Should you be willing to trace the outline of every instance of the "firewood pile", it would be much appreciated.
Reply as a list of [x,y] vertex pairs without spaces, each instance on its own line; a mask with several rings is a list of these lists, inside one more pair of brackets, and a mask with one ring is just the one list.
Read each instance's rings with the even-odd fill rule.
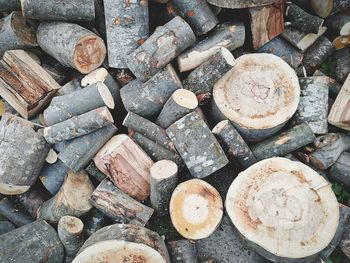
[[350,259],[350,210],[345,202],[338,202],[332,183],[350,191],[350,0],[150,0],[0,0],[0,241],[0,263],[37,263],[91,263],[95,262],[122,263],[241,263],[280,262],[299,263],[328,261],[334,253],[342,256],[343,263]]

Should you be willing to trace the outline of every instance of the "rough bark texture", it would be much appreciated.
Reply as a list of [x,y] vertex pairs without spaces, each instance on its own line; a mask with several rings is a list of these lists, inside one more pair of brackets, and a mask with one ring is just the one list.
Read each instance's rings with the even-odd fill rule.
[[346,152],[343,152],[331,168],[330,167],[329,174],[329,178],[334,181],[342,184],[348,189],[350,189],[350,153]]
[[128,56],[128,66],[138,79],[145,81],[149,79],[164,67],[187,48],[194,44],[196,39],[192,30],[188,24],[180,17],[176,17],[163,26],[157,27],[153,34],[137,49]]
[[93,207],[88,214],[84,219],[84,235],[87,239],[88,238],[94,233],[105,226],[109,223],[108,218],[99,210]]
[[251,7],[262,6],[271,4],[275,1],[273,0],[262,0],[258,1],[254,0],[208,0],[209,3],[213,5],[225,8],[236,9],[246,8]]
[[178,241],[173,241],[168,243],[170,248],[170,252],[171,258],[173,263],[197,263],[199,262],[197,257],[195,243],[188,240],[176,240]]
[[335,51],[335,66],[334,71],[336,80],[342,83],[345,81],[350,72],[350,54],[348,49],[346,48],[338,50]]
[[55,195],[59,190],[64,181],[69,169],[61,160],[57,160],[55,163],[51,164],[45,164],[39,174],[39,178],[41,182],[48,191],[53,195]]
[[36,219],[37,217],[38,210],[45,200],[47,200],[47,196],[44,192],[43,194],[42,188],[37,188],[33,187],[28,191],[20,195],[19,198],[20,203],[23,205],[32,218]]
[[3,12],[8,12],[16,10],[20,10],[21,9],[21,5],[20,0],[0,0],[0,11]]
[[92,194],[90,201],[92,205],[101,211],[109,217],[117,222],[122,223],[128,223],[142,225],[144,226],[149,220],[153,213],[153,209],[144,205],[137,201],[133,199],[122,191],[116,187],[107,179],[103,180]]
[[344,10],[350,6],[350,1],[348,0],[311,0],[310,2],[313,10],[315,13],[321,17],[327,17],[331,15],[340,11]]
[[29,215],[16,208],[15,207],[7,198],[5,198],[0,201],[0,215],[4,217],[14,224],[17,227],[21,227],[25,225],[29,224],[34,221]]

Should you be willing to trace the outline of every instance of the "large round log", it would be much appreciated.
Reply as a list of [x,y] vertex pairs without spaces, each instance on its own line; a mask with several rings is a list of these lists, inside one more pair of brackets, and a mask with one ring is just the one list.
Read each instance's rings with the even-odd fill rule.
[[233,223],[240,233],[247,241],[248,245],[255,249],[258,253],[275,262],[304,262],[313,258],[330,243],[336,232],[339,219],[339,205],[329,183],[315,171],[300,162],[294,162],[284,158],[271,158],[259,162],[238,175],[230,187],[225,202],[226,209]]
[[273,55],[267,54],[250,54],[239,57],[236,61],[236,66],[215,84],[213,91],[213,102],[223,116],[230,120],[240,133],[244,139],[251,140],[259,140],[267,137],[278,131],[292,116],[295,112],[299,103],[300,89],[298,79],[294,71],[281,59]]
[[347,0],[310,0],[311,5],[314,12],[319,16],[324,18],[329,16],[340,11],[344,10],[350,6],[350,2]]

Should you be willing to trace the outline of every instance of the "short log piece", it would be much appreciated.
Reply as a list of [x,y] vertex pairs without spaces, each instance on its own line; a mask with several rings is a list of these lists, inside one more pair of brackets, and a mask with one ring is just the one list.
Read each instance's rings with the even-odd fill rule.
[[169,247],[170,247],[169,252],[171,256],[172,262],[177,263],[199,263],[197,256],[196,251],[195,243],[191,241],[183,239],[185,240],[182,240],[172,241],[168,243]]
[[343,83],[346,79],[350,72],[350,53],[348,49],[346,48],[338,50],[337,51],[336,49],[334,57],[335,61],[335,66],[334,71],[335,77],[338,82]]
[[21,227],[28,224],[32,223],[34,221],[33,218],[26,213],[22,211],[15,207],[13,203],[7,198],[3,198],[0,202],[0,215],[4,217],[11,222],[17,227]]
[[349,164],[350,158],[350,153],[346,152],[343,152],[339,157],[332,167],[330,168],[329,173],[329,177],[332,181],[337,182],[342,184],[348,189],[350,189],[350,179],[349,181],[350,175],[350,162]]
[[67,174],[69,169],[61,160],[56,160],[58,161],[52,164],[45,164],[39,174],[39,178],[41,182],[48,191],[53,195],[54,195],[58,192],[62,185]]
[[252,0],[208,0],[208,3],[213,4],[211,5],[222,7],[222,8],[237,9],[252,7],[260,6],[269,5],[275,2],[274,0],[258,0],[260,1]]
[[313,10],[317,15],[324,18],[329,16],[340,11],[344,10],[350,6],[350,2],[347,0],[311,0],[310,2]]

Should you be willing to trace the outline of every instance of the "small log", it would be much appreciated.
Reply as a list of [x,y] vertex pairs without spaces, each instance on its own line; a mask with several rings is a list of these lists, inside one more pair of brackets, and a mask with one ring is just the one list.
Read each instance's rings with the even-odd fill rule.
[[42,22],[39,26],[37,32],[37,40],[41,48],[47,53],[59,61],[62,65],[76,69],[81,73],[86,74],[99,67],[104,61],[106,54],[106,48],[103,40],[92,32],[76,24],[61,22]]
[[104,227],[108,224],[108,218],[99,210],[94,207],[93,207],[87,215],[85,216],[84,221],[84,231],[83,229],[84,235],[87,239],[88,238],[93,234],[100,229]]
[[53,223],[57,223],[62,217],[67,215],[79,217],[89,212],[92,207],[93,206],[89,203],[89,199],[94,190],[94,187],[91,182],[86,172],[82,171],[75,173],[69,171],[66,177],[64,182],[59,191],[56,195],[47,201],[43,203],[38,212],[38,218],[46,220]]
[[196,1],[176,0],[172,0],[172,4],[175,9],[186,21],[193,28],[195,35],[199,36],[207,33],[215,27],[219,22],[215,15],[206,1]]
[[62,263],[64,255],[63,247],[58,237],[56,230],[46,222],[42,220],[39,220],[19,228],[2,235],[1,234],[0,253],[2,262],[14,262],[23,263],[27,262],[36,263],[44,262],[57,263]]
[[333,14],[346,9],[350,7],[350,2],[347,0],[310,0],[311,5],[314,12],[319,16],[324,18],[329,16]]
[[54,20],[56,21],[61,20],[65,21],[88,22],[93,22],[95,18],[95,13],[94,0],[79,0],[73,2],[69,0],[61,0],[58,2],[54,0],[21,0],[21,7],[23,15],[26,18],[42,20]]
[[38,211],[41,205],[45,202],[47,196],[43,193],[42,189],[38,189],[33,187],[28,191],[20,195],[19,198],[20,203],[23,205],[32,218],[36,219],[38,214]]
[[148,2],[144,0],[133,1],[126,3],[122,0],[115,1],[113,0],[105,0],[104,3],[106,29],[107,36],[108,58],[108,63],[111,68],[127,68],[127,55],[135,50],[148,38],[149,30],[148,19],[149,21],[148,8]]
[[84,169],[90,176],[94,178],[99,182],[103,181],[106,177],[96,166],[94,162],[95,161],[91,161],[89,165]]
[[62,185],[67,174],[69,169],[62,161],[59,160],[53,164],[45,164],[39,174],[39,178],[41,182],[48,191],[53,195],[54,195],[58,192]]
[[128,56],[127,62],[130,69],[135,75],[138,78],[142,81],[146,81],[156,74],[183,51],[195,43],[196,38],[190,26],[180,17],[176,17],[163,26],[157,27],[153,34],[137,49]]
[[274,0],[258,0],[260,1],[254,0],[208,0],[208,3],[213,4],[211,5],[218,6],[223,8],[238,9],[260,6],[269,5],[275,2]]
[[350,34],[350,17],[346,15],[340,14],[339,13],[329,17],[326,21],[326,25],[329,31],[331,36],[335,37],[342,36],[346,36]]
[[15,229],[15,227],[11,222],[7,221],[0,221],[0,235],[2,235],[11,231]]
[[132,198],[116,187],[108,179],[104,179],[99,185],[92,194],[90,200],[91,204],[113,220],[119,223],[128,223],[140,225],[144,226],[148,222],[152,215],[154,211],[153,209],[144,205]]
[[213,128],[212,132],[219,140],[228,157],[231,157],[234,161],[238,161],[241,166],[245,169],[249,167],[257,162],[256,158],[244,140],[238,132],[234,127],[228,120],[225,120],[220,122]]
[[92,133],[82,136],[70,141],[63,151],[60,152],[58,156],[60,160],[64,163],[71,169],[75,172],[77,172],[86,167],[94,156],[111,137],[117,132],[117,128],[113,125],[109,125],[98,130]]
[[86,88],[75,91],[66,95],[54,97],[51,102],[50,106],[44,111],[44,120],[46,125],[49,126],[62,122],[71,118],[74,116],[80,115],[103,106],[113,109],[115,104],[114,103],[113,97],[107,86],[104,84],[99,82],[91,85]]
[[339,157],[337,160],[330,169],[328,175],[330,179],[334,181],[342,184],[348,189],[350,189],[350,182],[349,178],[350,174],[349,170],[350,168],[350,153],[346,152],[343,152]]
[[307,124],[303,123],[304,124],[297,125],[290,129],[275,136],[274,136],[252,146],[251,149],[253,153],[258,160],[261,160],[276,156],[283,156],[315,141],[316,137],[311,129]]
[[335,66],[334,71],[336,80],[341,83],[343,83],[346,79],[350,72],[350,53],[348,49],[344,48],[344,49],[337,50],[336,49],[334,58],[335,60]]
[[20,10],[21,9],[21,5],[20,0],[0,0],[0,12],[8,12],[16,10]]
[[224,152],[215,137],[211,132],[209,128],[195,111],[188,114],[171,125],[166,131],[167,134],[173,142],[176,148],[183,159],[192,176],[196,178],[203,178],[210,175],[228,164],[228,160]]
[[150,172],[150,198],[151,204],[155,211],[156,215],[161,216],[166,215],[170,212],[168,210],[172,193],[176,187],[178,182],[178,169],[177,164],[173,162],[168,160],[162,160],[157,162],[151,167]]
[[73,79],[61,87],[56,94],[58,96],[66,95],[81,89],[82,87],[80,83],[79,79]]
[[235,59],[229,50],[225,48],[219,48],[215,54],[209,57],[207,61],[203,63],[195,69],[184,79],[183,84],[184,89],[187,89],[193,92],[198,98],[202,98],[204,96],[205,100],[199,101],[202,105],[207,99],[211,98],[212,90],[216,82],[225,74],[236,64]]
[[177,61],[178,67],[180,72],[188,71],[194,69],[206,61],[217,52],[220,48],[224,47],[231,51],[242,46],[245,41],[245,27],[243,23],[231,23],[227,22],[219,25],[210,33],[208,37],[200,41],[195,44],[190,48],[177,57]]
[[223,206],[221,197],[217,190],[212,186],[204,181],[197,179],[193,179],[177,185],[172,195],[169,208],[171,220],[177,231],[184,237],[192,240],[196,240],[208,237],[215,231],[220,224],[223,214]]
[[59,237],[65,249],[65,258],[64,262],[71,263],[74,258],[82,246],[84,242],[83,234],[83,230],[84,224],[79,218],[71,216],[64,216],[59,220],[57,229]]
[[182,88],[181,81],[173,67],[169,64],[167,67],[156,74],[149,80],[145,83],[143,83],[138,79],[132,81],[122,89],[120,95],[126,110],[131,111],[137,114],[146,118],[154,118],[159,114],[163,107],[166,102],[177,89]]
[[51,148],[48,153],[46,159],[45,158],[46,163],[51,164],[55,163],[58,159],[58,155],[55,150]]
[[4,217],[14,224],[17,227],[21,227],[25,225],[29,224],[34,221],[28,214],[23,212],[15,207],[7,198],[3,198],[5,199],[0,200],[0,215]]
[[[294,162],[284,158],[271,158],[259,162],[238,175],[229,188],[225,204],[226,209],[234,225],[246,241],[248,245],[261,255],[274,262],[309,262],[331,242],[337,230],[339,218],[339,205],[329,183],[315,171],[300,162]],[[286,238],[280,239],[281,234]]]
[[153,162],[149,156],[133,141],[125,134],[120,134],[110,139],[100,150],[94,158],[95,166],[101,171],[122,191],[136,200],[141,201],[147,198],[150,193],[150,169],[153,164]]
[[199,263],[197,256],[196,251],[195,243],[188,240],[176,240],[178,241],[173,241],[168,243],[170,248],[170,252],[171,258],[173,263]]
[[73,263],[96,262],[103,261],[107,263],[118,262],[136,262],[138,261],[164,263],[170,263],[170,260],[166,246],[162,238],[155,232],[141,226],[125,224],[114,224],[101,229],[91,236],[83,245]]
[[2,118],[0,124],[0,161],[1,165],[0,170],[0,193],[9,195],[16,194],[20,194],[26,192],[35,182],[39,175],[39,172],[45,161],[49,148],[44,138],[41,130],[36,131],[32,123],[21,118],[6,113]]

